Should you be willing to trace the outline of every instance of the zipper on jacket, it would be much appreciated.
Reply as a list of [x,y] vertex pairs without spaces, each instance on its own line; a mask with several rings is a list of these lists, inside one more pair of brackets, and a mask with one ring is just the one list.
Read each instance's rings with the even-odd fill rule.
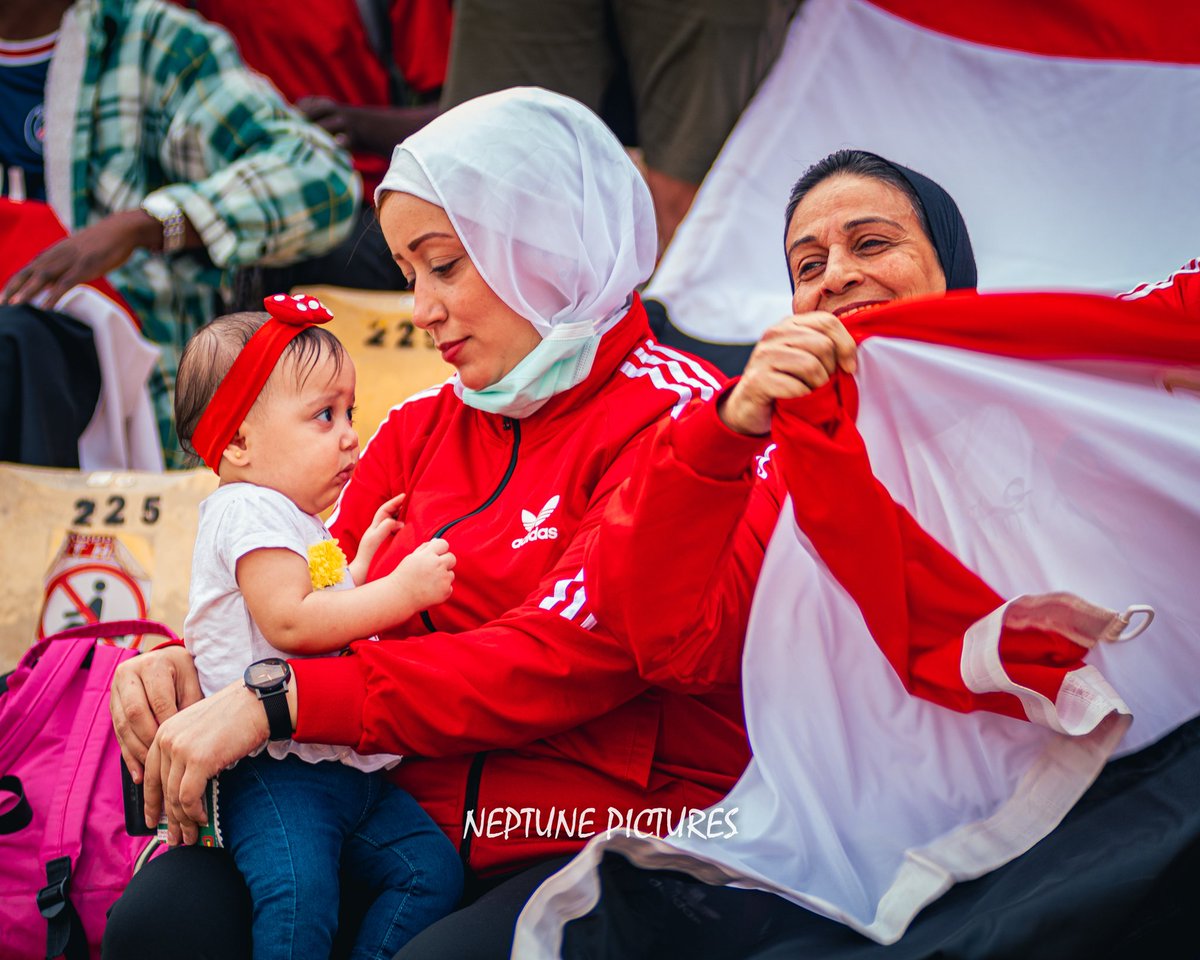
[[473,835],[469,825],[469,816],[474,813],[477,807],[483,765],[486,757],[486,752],[478,752],[473,758],[469,769],[464,799],[463,816],[463,835],[459,850],[460,857],[464,870],[469,870],[469,859]]
[[[489,497],[476,509],[445,524],[434,533],[431,539],[438,539],[459,523],[480,513],[492,504],[504,490],[515,470],[517,462],[521,436],[521,426],[520,421],[505,416],[502,421],[504,430],[513,432],[513,443],[509,462],[506,470],[498,485]],[[423,623],[430,632],[435,632],[436,628],[427,611],[422,611],[420,615]]]

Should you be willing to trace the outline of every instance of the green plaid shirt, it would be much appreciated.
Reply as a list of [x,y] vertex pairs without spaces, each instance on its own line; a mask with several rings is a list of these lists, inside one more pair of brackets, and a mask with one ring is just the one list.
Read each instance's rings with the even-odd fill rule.
[[136,209],[150,193],[167,195],[182,208],[204,242],[205,249],[167,257],[141,249],[108,277],[142,320],[145,336],[161,346],[162,360],[150,384],[168,466],[183,466],[172,418],[174,376],[182,347],[194,331],[219,311],[218,291],[229,283],[233,270],[244,265],[280,265],[330,250],[348,234],[359,206],[361,189],[349,157],[322,130],[299,117],[268,82],[245,67],[228,33],[185,10],[156,0],[78,0],[64,17],[47,85],[45,155],[48,198],[69,229],[78,229],[117,211]]

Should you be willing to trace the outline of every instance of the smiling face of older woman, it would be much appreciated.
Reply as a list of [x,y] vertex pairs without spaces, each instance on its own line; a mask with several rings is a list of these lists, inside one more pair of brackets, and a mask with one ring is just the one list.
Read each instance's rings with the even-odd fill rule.
[[857,174],[837,174],[815,185],[796,206],[785,239],[789,270],[795,286],[792,305],[795,314],[824,310],[842,316],[861,307],[902,299],[946,292],[946,282],[935,250],[906,194],[890,184]]

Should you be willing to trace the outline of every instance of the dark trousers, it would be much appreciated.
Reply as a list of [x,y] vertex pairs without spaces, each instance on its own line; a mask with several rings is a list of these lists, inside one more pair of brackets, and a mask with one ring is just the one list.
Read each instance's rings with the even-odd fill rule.
[[78,439],[92,418],[100,392],[101,378],[92,332],[87,325],[64,314],[25,306],[0,306],[0,460],[41,466],[78,468]]

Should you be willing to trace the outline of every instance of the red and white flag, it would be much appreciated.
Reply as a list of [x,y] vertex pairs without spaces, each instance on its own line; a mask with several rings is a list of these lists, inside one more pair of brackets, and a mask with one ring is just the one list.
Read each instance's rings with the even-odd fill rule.
[[[1194,585],[1195,558],[1200,554],[1200,327],[1167,306],[1069,294],[1009,294],[908,302],[855,315],[853,331],[861,343],[858,374],[778,414],[773,457],[794,496],[771,540],[755,596],[743,661],[745,706],[754,759],[722,807],[735,810],[736,835],[661,839],[620,836],[598,839],[533,897],[519,925],[520,956],[554,956],[562,923],[591,909],[599,893],[595,868],[605,850],[619,851],[639,866],[684,870],[704,880],[772,891],[887,944],[899,938],[919,910],[955,883],[993,870],[1029,848],[1058,824],[1112,754],[1140,749],[1200,712],[1200,604]],[[1127,629],[1113,614],[1136,604],[1156,611],[1147,632],[1128,643],[1108,643]],[[1146,620],[1135,612],[1130,633]]]
[[839,148],[864,148],[932,177],[955,198],[970,229],[982,290],[1082,290],[1113,293],[1165,276],[1200,253],[1200,189],[1200,125],[1193,114],[1200,99],[1200,5],[1192,3],[1129,3],[1122,0],[979,0],[969,3],[916,0],[806,0],[792,25],[780,59],[730,136],[645,294],[664,303],[674,324],[688,334],[715,341],[752,341],[790,312],[787,270],[783,252],[784,208],[791,186],[807,166]]

